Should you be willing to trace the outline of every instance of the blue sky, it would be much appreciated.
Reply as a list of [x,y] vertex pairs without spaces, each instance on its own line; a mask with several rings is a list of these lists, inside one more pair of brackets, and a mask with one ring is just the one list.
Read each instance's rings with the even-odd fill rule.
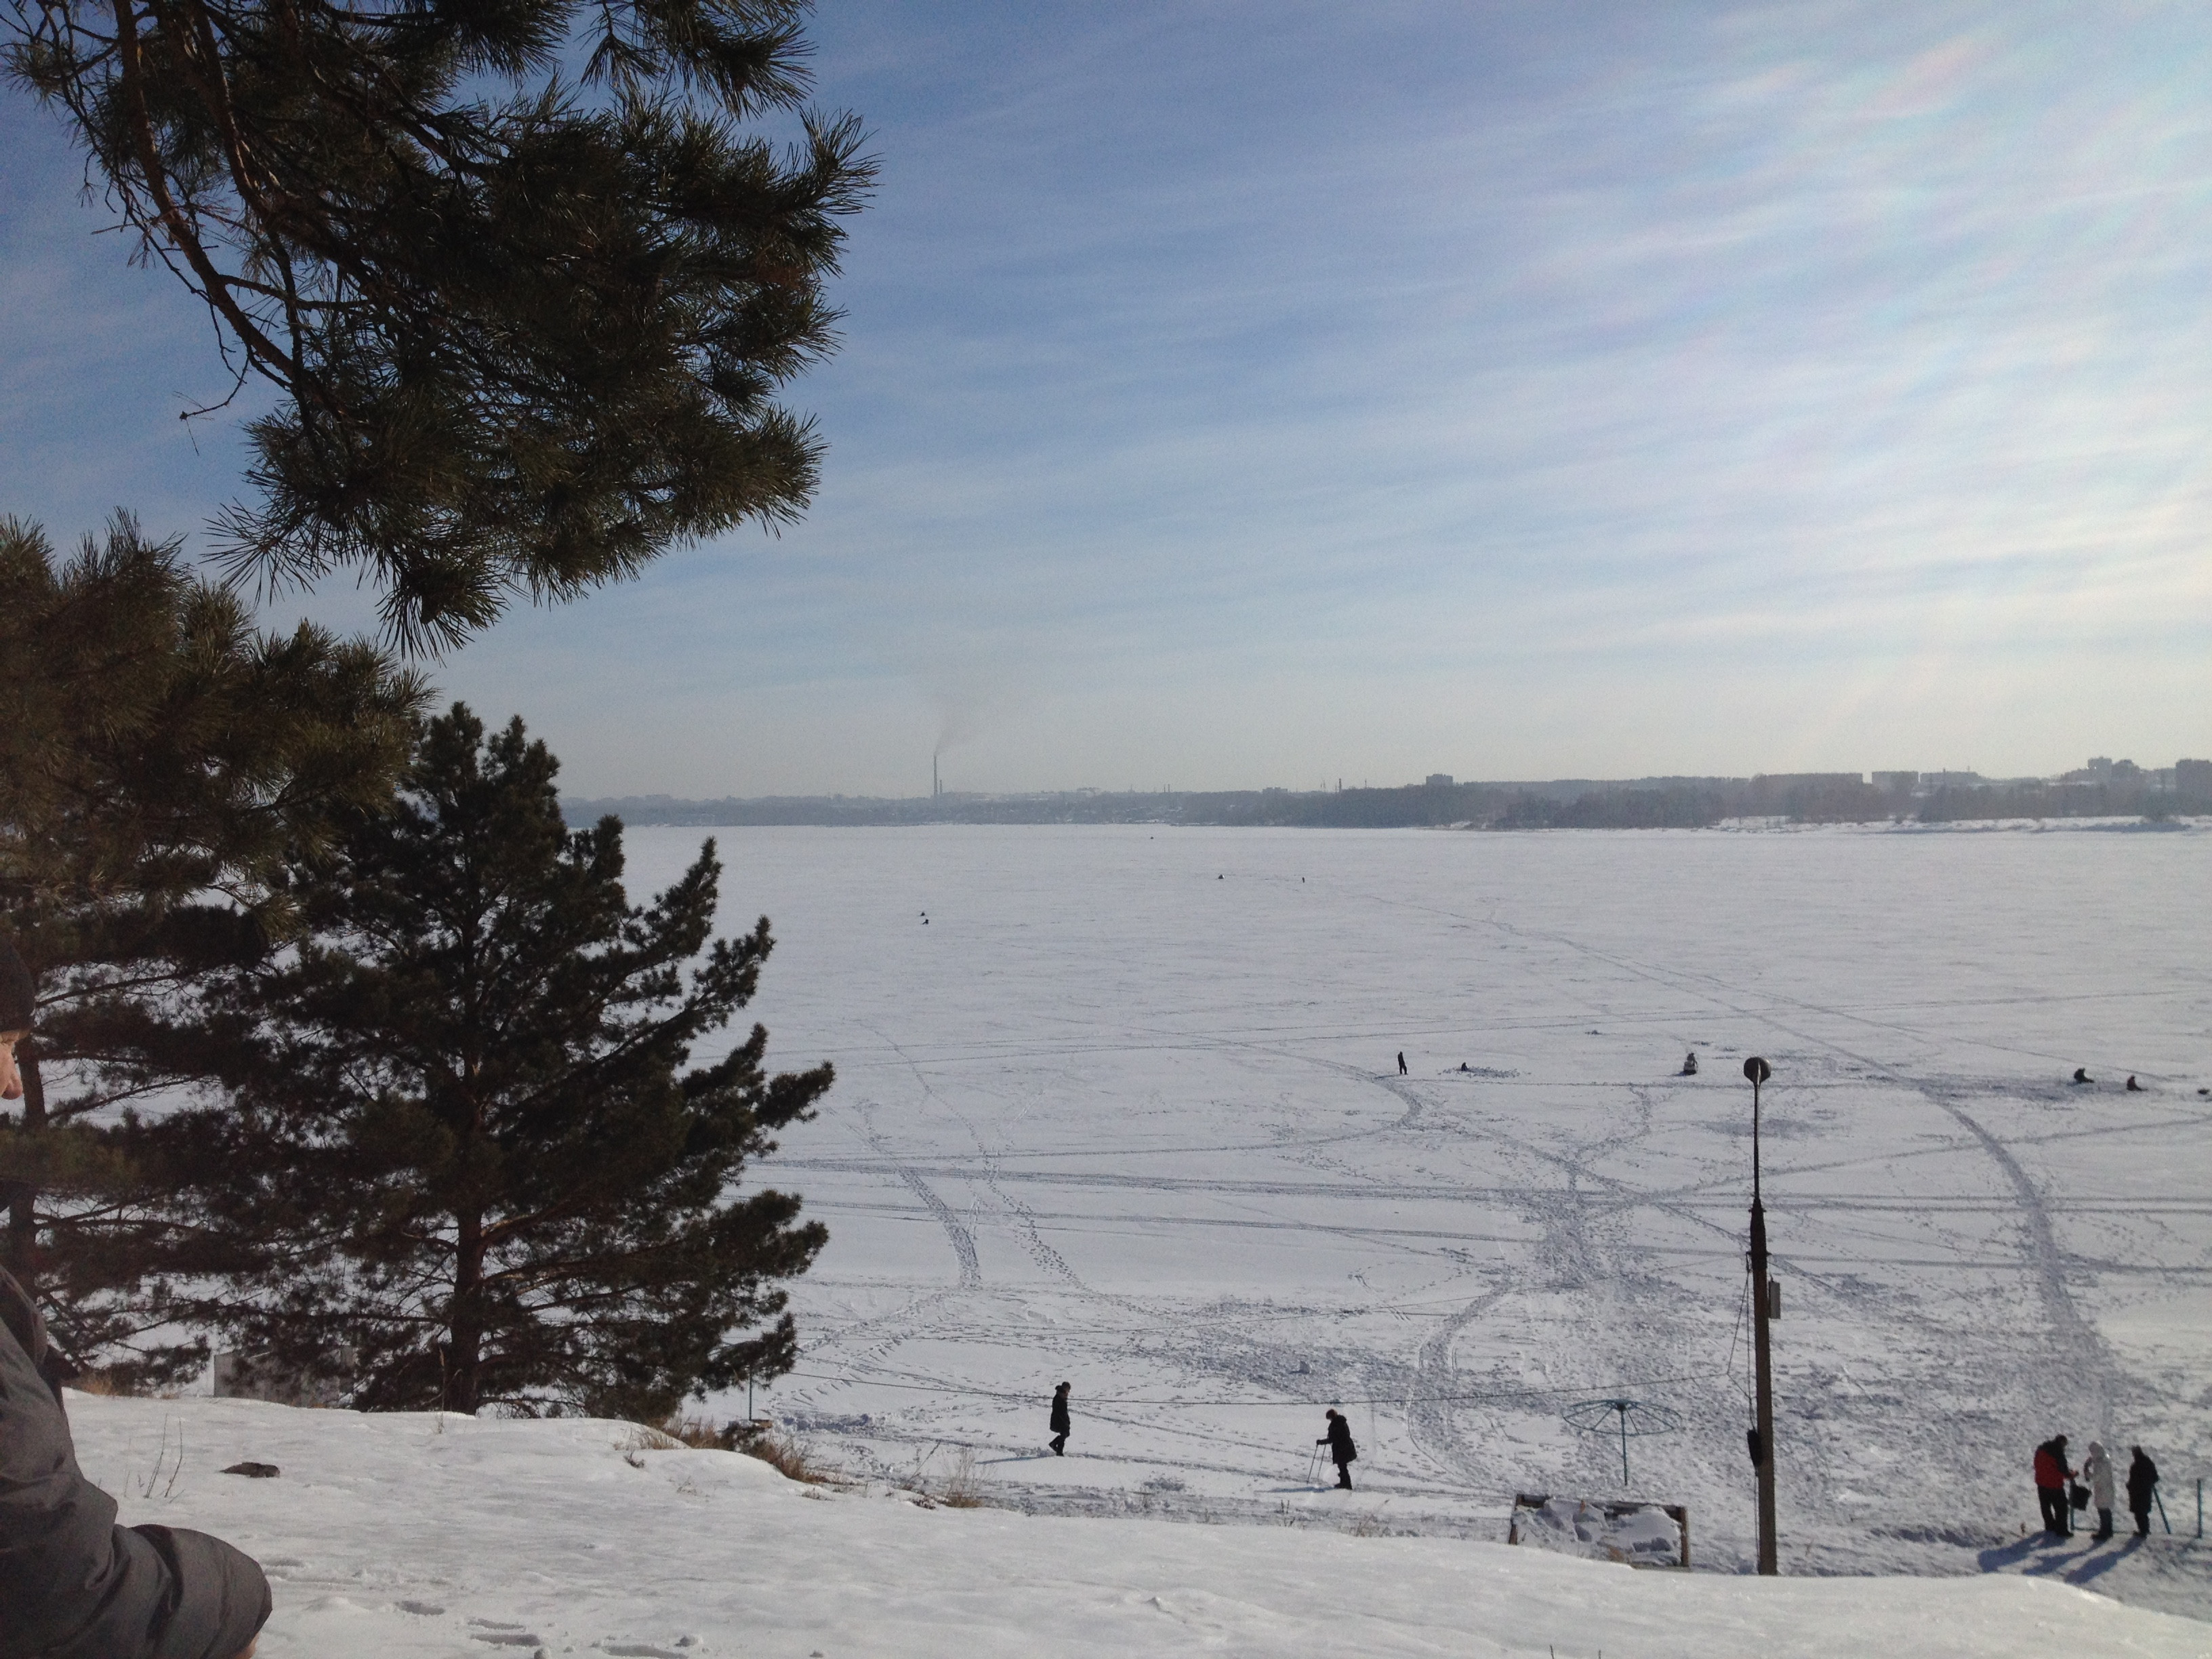
[[[741,532],[562,610],[521,610],[434,672],[443,688],[547,736],[580,793],[926,790],[933,748],[957,787],[1310,786],[1335,781],[1886,768],[2045,772],[2106,752],[2156,765],[2212,749],[2212,14],[2196,5],[1235,3],[825,5],[815,19],[818,101],[863,115],[884,166],[878,202],[853,227],[842,354],[790,391],[831,442],[823,489],[806,524],[776,538]],[[165,275],[131,270],[51,119],[15,94],[0,105],[0,506],[70,539],[121,503],[164,532],[193,532],[239,485],[234,426],[175,416],[222,391],[205,319]],[[343,582],[306,602],[331,620],[366,626],[369,607]]]

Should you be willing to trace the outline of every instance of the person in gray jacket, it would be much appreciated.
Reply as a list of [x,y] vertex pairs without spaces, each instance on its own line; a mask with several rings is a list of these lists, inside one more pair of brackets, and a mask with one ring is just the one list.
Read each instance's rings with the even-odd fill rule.
[[[74,1370],[52,1347],[35,1305],[13,1277],[0,1269],[0,1659],[249,1659],[271,1607],[270,1587],[258,1565],[232,1547],[200,1533],[153,1525],[128,1528],[116,1525],[116,1501],[84,1478],[77,1465],[62,1400],[61,1381]],[[13,945],[0,939],[0,1097],[20,1097],[14,1049],[32,1023],[32,981]]]

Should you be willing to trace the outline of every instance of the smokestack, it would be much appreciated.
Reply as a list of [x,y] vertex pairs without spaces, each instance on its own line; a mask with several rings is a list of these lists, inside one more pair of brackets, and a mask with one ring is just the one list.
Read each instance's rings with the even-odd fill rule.
[[933,799],[938,797],[941,793],[939,777],[939,758],[933,752]]

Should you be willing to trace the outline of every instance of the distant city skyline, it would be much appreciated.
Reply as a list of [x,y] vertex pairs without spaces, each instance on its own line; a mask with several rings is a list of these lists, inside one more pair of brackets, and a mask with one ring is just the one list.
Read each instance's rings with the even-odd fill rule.
[[[2212,752],[2212,12],[2048,3],[1475,4],[959,5],[854,0],[814,18],[817,101],[862,115],[885,171],[833,295],[847,313],[842,353],[788,388],[830,444],[814,510],[780,538],[736,534],[564,608],[520,611],[432,675],[490,719],[521,713],[578,796],[926,793],[932,753],[961,789],[1305,787],[1302,781],[1709,775],[1893,768],[2042,776],[2105,752],[2154,767]],[[70,545],[119,505],[190,540],[240,486],[241,406],[189,423],[177,415],[225,392],[204,317],[164,272],[132,270],[52,118],[15,90],[0,99],[0,505]],[[369,626],[370,601],[343,583],[270,611]]]
[[848,792],[776,792],[757,796],[702,796],[664,790],[594,795],[564,787],[563,800],[593,805],[623,800],[696,806],[728,799],[920,799],[939,795],[1018,798],[1027,795],[1184,794],[1311,793],[1442,787],[1509,787],[1586,784],[1613,787],[1680,781],[1780,781],[1825,779],[1852,779],[1878,788],[1921,789],[2034,782],[2057,784],[2113,783],[2170,792],[2182,787],[2212,800],[2212,759],[2181,756],[2164,764],[2142,765],[2128,757],[2093,757],[2081,767],[1992,776],[1971,769],[1872,769],[1805,773],[1735,772],[1693,775],[1646,773],[1606,778],[1561,775],[1547,778],[1478,778],[1437,772],[1411,779],[1323,779],[1307,785],[1285,782],[1253,786],[1147,784],[1085,784],[1043,789],[989,789],[947,785],[933,775],[927,788],[878,793]]

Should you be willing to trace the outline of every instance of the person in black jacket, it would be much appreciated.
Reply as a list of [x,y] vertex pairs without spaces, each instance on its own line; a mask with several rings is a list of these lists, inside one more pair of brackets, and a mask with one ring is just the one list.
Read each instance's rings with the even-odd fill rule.
[[1327,1433],[1315,1443],[1329,1446],[1331,1457],[1336,1468],[1339,1489],[1351,1489],[1350,1464],[1356,1460],[1358,1454],[1349,1430],[1348,1420],[1331,1407],[1326,1413],[1328,1425]]
[[[233,1547],[204,1534],[159,1526],[118,1527],[115,1500],[87,1480],[78,1468],[62,1401],[61,1382],[74,1369],[53,1350],[34,1304],[13,1277],[0,1269],[0,1659],[248,1659],[271,1608],[270,1587],[258,1565]],[[0,939],[0,1098],[21,1097],[13,1048],[32,1024],[32,981],[13,946]]]
[[1050,1410],[1049,1425],[1054,1436],[1049,1443],[1054,1455],[1064,1455],[1066,1443],[1072,1429],[1069,1405],[1071,1384],[1064,1380],[1055,1389]]
[[2137,1537],[2148,1537],[2154,1491],[2159,1478],[2156,1466],[2140,1446],[2133,1446],[2131,1463],[2126,1475],[2126,1488],[2130,1509],[2135,1520]]

